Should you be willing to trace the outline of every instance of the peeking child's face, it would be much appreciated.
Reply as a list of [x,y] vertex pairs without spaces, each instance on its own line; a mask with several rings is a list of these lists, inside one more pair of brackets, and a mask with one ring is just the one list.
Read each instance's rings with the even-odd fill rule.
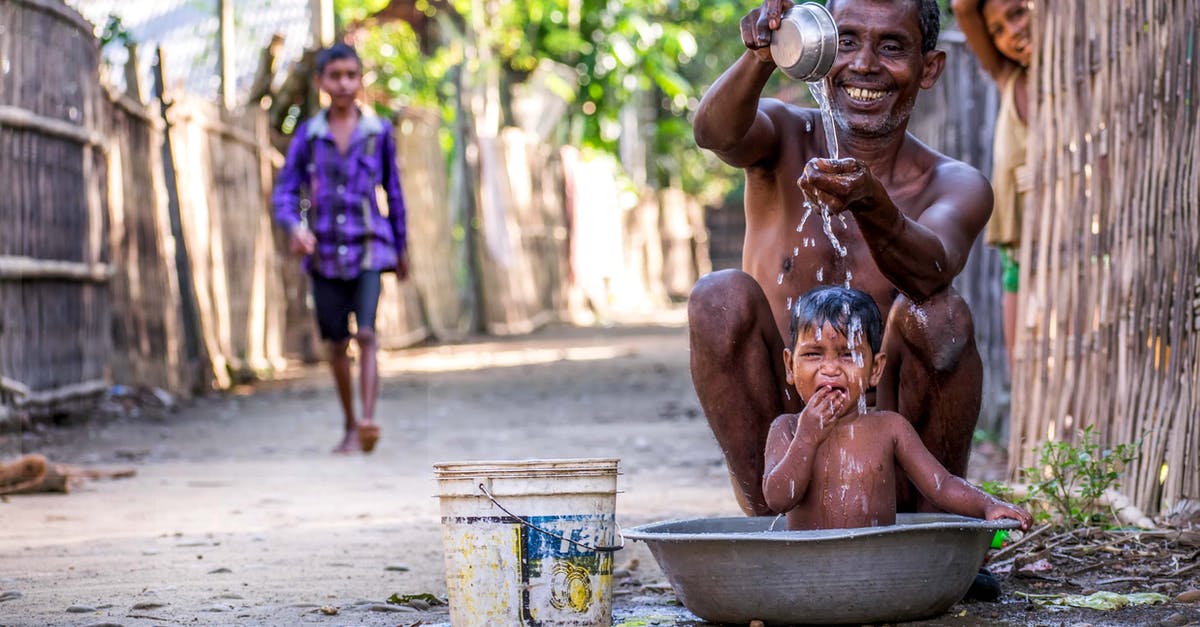
[[362,86],[361,66],[358,60],[354,58],[341,58],[329,61],[317,77],[317,87],[329,94],[333,106],[338,107],[352,106]]
[[805,402],[821,387],[830,387],[846,395],[844,415],[860,410],[859,399],[865,396],[867,390],[877,384],[882,373],[885,357],[884,353],[874,354],[859,325],[850,325],[850,339],[828,322],[819,328],[811,325],[799,331],[796,344],[793,350],[784,349],[784,360],[788,384],[792,384]]
[[1030,36],[1030,14],[1026,0],[983,0],[982,13],[986,29],[997,50],[1006,57],[1024,67],[1030,65],[1032,54],[1032,44]]

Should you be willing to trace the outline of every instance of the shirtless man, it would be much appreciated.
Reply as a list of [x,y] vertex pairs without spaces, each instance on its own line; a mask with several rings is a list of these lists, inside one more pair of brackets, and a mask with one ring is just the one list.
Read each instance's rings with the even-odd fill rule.
[[[744,169],[746,179],[743,269],[711,273],[697,282],[689,301],[691,369],[699,400],[724,454],[741,508],[750,515],[772,513],[762,493],[764,450],[769,427],[778,415],[802,411],[801,398],[787,381],[782,360],[790,302],[818,284],[848,285],[870,294],[887,319],[883,348],[889,357],[873,398],[878,409],[898,412],[912,422],[926,447],[953,475],[964,476],[980,405],[982,370],[969,309],[950,284],[966,263],[971,245],[988,220],[993,205],[990,185],[976,169],[941,155],[905,132],[919,90],[932,87],[944,68],[945,54],[935,49],[940,19],[936,0],[830,0],[828,6],[839,27],[838,53],[828,78],[841,160],[829,160],[820,113],[759,96],[776,67],[769,54],[769,40],[790,0],[767,0],[741,20],[741,37],[748,50],[706,92],[693,123],[696,142],[731,165]],[[898,480],[898,511],[933,510],[907,480]],[[830,238],[819,208],[805,220],[805,195],[828,206]]]

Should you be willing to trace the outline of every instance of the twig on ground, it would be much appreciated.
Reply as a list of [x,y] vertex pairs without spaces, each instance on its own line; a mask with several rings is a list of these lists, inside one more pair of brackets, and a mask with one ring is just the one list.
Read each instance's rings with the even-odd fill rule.
[[1127,576],[1123,577],[1118,577],[1095,581],[1093,585],[1098,586],[1121,582],[1145,582],[1149,581],[1148,577],[1142,576]]
[[1185,567],[1180,568],[1171,573],[1166,576],[1170,577],[1178,576],[1196,569],[1200,566],[1200,562],[1196,562]]

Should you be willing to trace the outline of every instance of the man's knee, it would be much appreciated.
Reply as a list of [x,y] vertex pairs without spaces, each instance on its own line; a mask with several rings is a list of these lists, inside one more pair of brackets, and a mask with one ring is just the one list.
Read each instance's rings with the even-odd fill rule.
[[900,334],[909,350],[932,368],[933,372],[944,373],[956,370],[969,350],[973,351],[975,346],[973,318],[969,307],[964,299],[953,288],[949,288],[918,304],[901,295],[893,306],[891,323]]
[[733,339],[743,337],[755,326],[754,296],[762,290],[753,277],[739,270],[722,270],[705,275],[698,280],[689,297],[688,306],[689,328],[694,339],[709,338],[714,345],[729,345]]

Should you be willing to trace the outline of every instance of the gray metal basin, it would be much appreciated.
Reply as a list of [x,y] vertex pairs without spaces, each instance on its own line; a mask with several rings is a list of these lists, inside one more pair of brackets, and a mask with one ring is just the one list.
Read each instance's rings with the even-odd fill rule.
[[981,565],[996,530],[1017,528],[1015,520],[988,521],[948,514],[898,514],[896,526],[810,531],[769,531],[775,517],[704,518],[654,523],[621,531],[626,538],[646,543],[686,609],[709,622],[745,624],[756,619],[769,624],[822,624],[892,622],[925,618],[941,614],[962,598]]

